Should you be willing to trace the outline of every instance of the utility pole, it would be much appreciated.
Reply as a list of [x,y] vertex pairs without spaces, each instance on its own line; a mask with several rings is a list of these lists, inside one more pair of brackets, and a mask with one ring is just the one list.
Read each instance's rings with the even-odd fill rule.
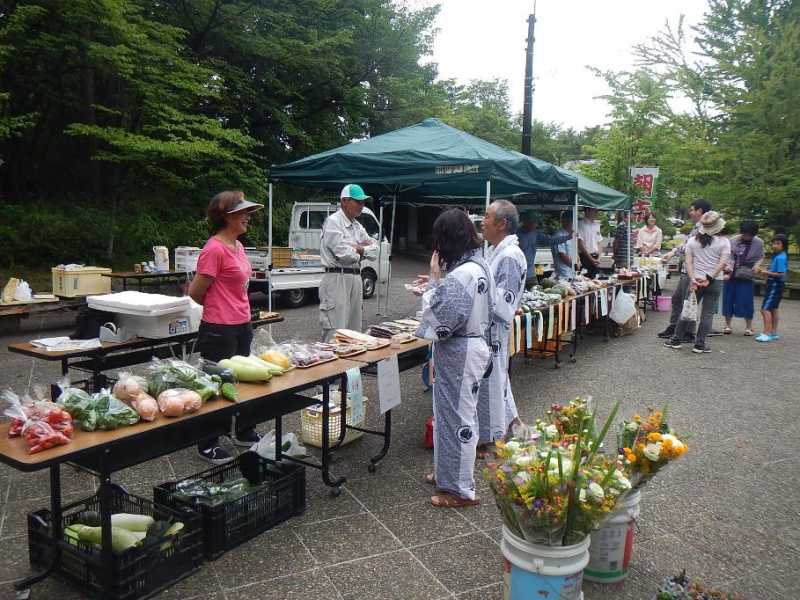
[[535,38],[534,31],[536,20],[536,3],[534,0],[534,8],[533,13],[528,16],[528,30],[526,54],[524,93],[524,101],[522,131],[522,143],[521,152],[526,155],[532,156],[532,107],[533,83],[533,54]]

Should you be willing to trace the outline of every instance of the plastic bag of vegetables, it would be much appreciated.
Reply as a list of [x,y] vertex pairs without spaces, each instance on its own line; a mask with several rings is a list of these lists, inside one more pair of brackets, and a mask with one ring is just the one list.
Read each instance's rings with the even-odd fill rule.
[[212,397],[220,395],[220,382],[213,380],[212,376],[193,366],[183,361],[171,358],[162,360],[154,359],[148,369],[147,382],[150,394],[157,397],[167,389],[182,388],[192,390],[198,393],[203,401],[207,401]]
[[30,455],[55,446],[69,443],[73,432],[71,418],[69,414],[56,404],[49,402],[30,402],[26,403],[10,390],[2,394],[8,405],[3,414],[12,419],[12,424],[9,430],[9,437],[21,436],[27,445]]
[[142,420],[148,421],[152,421],[157,417],[159,410],[156,399],[148,394],[148,386],[145,378],[128,373],[122,372],[113,388],[113,393],[116,398],[130,405],[139,415]]
[[171,417],[175,417],[195,412],[202,406],[202,401],[200,396],[196,391],[179,388],[172,388],[164,391],[160,393],[157,400],[160,409],[164,416]]
[[104,430],[113,430],[124,426],[133,425],[139,422],[139,414],[132,408],[119,400],[112,394],[110,390],[106,389],[94,395],[97,417],[97,429]]

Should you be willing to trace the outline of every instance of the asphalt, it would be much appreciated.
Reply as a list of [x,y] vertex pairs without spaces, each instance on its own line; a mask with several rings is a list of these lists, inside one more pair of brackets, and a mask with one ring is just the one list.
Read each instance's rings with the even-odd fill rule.
[[[665,325],[666,314],[649,312],[642,328],[632,335],[606,342],[592,336],[581,340],[577,362],[554,370],[552,360],[515,361],[511,376],[521,417],[532,421],[551,404],[591,394],[605,412],[619,399],[624,415],[668,402],[673,427],[690,436],[688,453],[644,488],[630,575],[621,585],[584,584],[585,599],[651,600],[661,579],[681,571],[752,600],[793,600],[800,597],[797,568],[800,563],[800,491],[797,484],[800,417],[797,398],[800,303],[788,300],[781,307],[782,340],[764,345],[742,336],[743,322],[736,322],[734,335],[708,339],[713,353],[700,355],[663,348],[654,335]],[[477,480],[483,505],[468,509],[433,509],[429,503],[431,489],[421,478],[430,469],[432,454],[423,447],[425,421],[431,412],[431,395],[424,391],[418,369],[401,375],[403,404],[394,411],[391,450],[374,475],[366,471],[367,459],[379,449],[381,441],[368,435],[338,452],[333,473],[348,477],[341,496],[331,497],[317,472],[309,469],[306,512],[203,566],[198,573],[161,594],[159,598],[227,600],[252,599],[426,599],[449,598],[490,600],[502,598],[502,556],[499,545],[501,521],[485,483]],[[0,597],[12,598],[11,583],[28,572],[25,513],[48,506],[49,491],[46,473],[22,474],[2,466],[0,470],[0,545]],[[116,474],[114,479],[133,493],[149,497],[155,484],[203,470],[207,466],[189,449]],[[35,383],[46,384],[59,378],[58,367],[4,352],[0,356],[0,387],[22,392]],[[398,258],[389,297],[389,317],[407,316],[415,311],[415,299],[402,286],[427,265]],[[281,310],[287,321],[273,328],[276,338],[317,338],[317,306]],[[27,321],[21,333],[0,338],[0,344],[70,331],[70,318],[50,318]],[[97,483],[90,476],[64,469],[64,500],[85,498]],[[32,599],[56,592],[62,600],[81,597],[51,578],[35,587]],[[368,425],[381,426],[373,380],[366,383]],[[375,299],[365,302],[365,324],[383,320]],[[288,431],[300,431],[296,415],[285,423]],[[264,296],[254,295],[253,302],[265,302]]]

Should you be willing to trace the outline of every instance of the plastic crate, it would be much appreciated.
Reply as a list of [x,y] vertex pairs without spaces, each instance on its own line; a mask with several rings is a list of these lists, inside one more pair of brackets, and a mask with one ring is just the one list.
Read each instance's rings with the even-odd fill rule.
[[[158,506],[146,499],[125,493],[121,488],[114,487],[112,493],[112,513],[119,512],[150,515],[159,520],[173,519],[184,523],[184,528],[177,534],[164,541],[113,555],[112,579],[113,587],[109,598],[116,600],[131,600],[151,597],[194,572],[203,561],[201,524],[199,516],[190,511],[176,511],[164,506]],[[54,548],[60,548],[61,558],[55,573],[78,587],[83,593],[92,598],[100,598],[102,594],[103,570],[101,566],[101,551],[94,545],[82,542],[75,544],[53,539],[50,511],[45,509],[28,514],[28,529],[30,562],[32,566],[45,568],[50,562]],[[86,510],[100,511],[99,497],[95,496],[63,506],[62,527],[76,523],[79,513]]]
[[66,270],[52,267],[52,283],[53,293],[57,296],[70,298],[98,294],[106,294],[111,292],[111,278],[101,275],[105,273],[111,273],[113,269],[98,267],[84,267],[76,269]]
[[190,273],[196,272],[197,264],[201,249],[197,247],[180,246],[175,248],[174,253],[174,268],[175,272]]
[[305,467],[297,464],[277,463],[253,453],[249,453],[257,459],[258,478],[263,485],[250,493],[235,500],[213,506],[187,501],[177,497],[174,493],[179,483],[192,479],[201,479],[217,483],[241,477],[241,456],[227,464],[218,466],[174,482],[164,483],[154,488],[154,502],[182,510],[189,509],[195,511],[202,519],[204,554],[208,560],[215,560],[225,552],[305,510]]
[[[302,409],[301,414],[301,438],[304,443],[320,448],[322,447],[322,411],[321,407],[322,395],[319,394],[313,397],[321,401],[318,408],[313,407]],[[338,439],[341,431],[340,398],[338,391],[331,391],[329,400],[336,405],[330,409],[329,432],[329,443],[335,443]],[[363,418],[357,422],[353,422],[352,413],[352,406],[349,402],[346,411],[346,424],[358,427],[365,427],[366,415],[366,406],[368,399],[365,395],[363,399],[365,406]],[[347,430],[342,445],[348,444],[363,436],[363,432],[352,430]]]

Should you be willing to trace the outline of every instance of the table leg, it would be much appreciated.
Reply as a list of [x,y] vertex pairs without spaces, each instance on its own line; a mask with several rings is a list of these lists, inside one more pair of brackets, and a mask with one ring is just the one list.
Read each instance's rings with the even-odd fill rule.
[[346,435],[347,429],[346,411],[347,405],[347,376],[345,373],[340,380],[340,422],[339,435],[337,441],[332,445],[331,450],[337,449],[344,441]]
[[391,441],[391,410],[387,410],[384,416],[384,443],[380,452],[376,455],[370,458],[370,463],[367,470],[371,473],[375,473],[377,464],[387,455]]
[[50,467],[51,511],[51,524],[52,538],[54,542],[51,550],[50,563],[44,570],[19,581],[14,584],[15,591],[20,592],[27,590],[33,585],[43,580],[55,571],[59,564],[61,559],[60,548],[58,541],[62,536],[62,515],[60,469],[60,465],[56,464]]
[[330,425],[329,421],[330,417],[330,381],[323,383],[323,395],[322,402],[323,406],[322,425],[322,455],[321,459],[322,467],[322,475],[324,483],[334,489],[330,493],[338,496],[341,492],[341,486],[345,481],[344,477],[333,480],[329,471],[330,459]]
[[99,497],[101,530],[101,565],[103,597],[110,598],[114,583],[113,564],[111,519],[112,509],[112,487],[110,477],[110,471],[108,465],[109,451],[105,450],[102,455],[101,459]]
[[275,416],[275,458],[276,462],[280,462],[282,455],[282,415]]

